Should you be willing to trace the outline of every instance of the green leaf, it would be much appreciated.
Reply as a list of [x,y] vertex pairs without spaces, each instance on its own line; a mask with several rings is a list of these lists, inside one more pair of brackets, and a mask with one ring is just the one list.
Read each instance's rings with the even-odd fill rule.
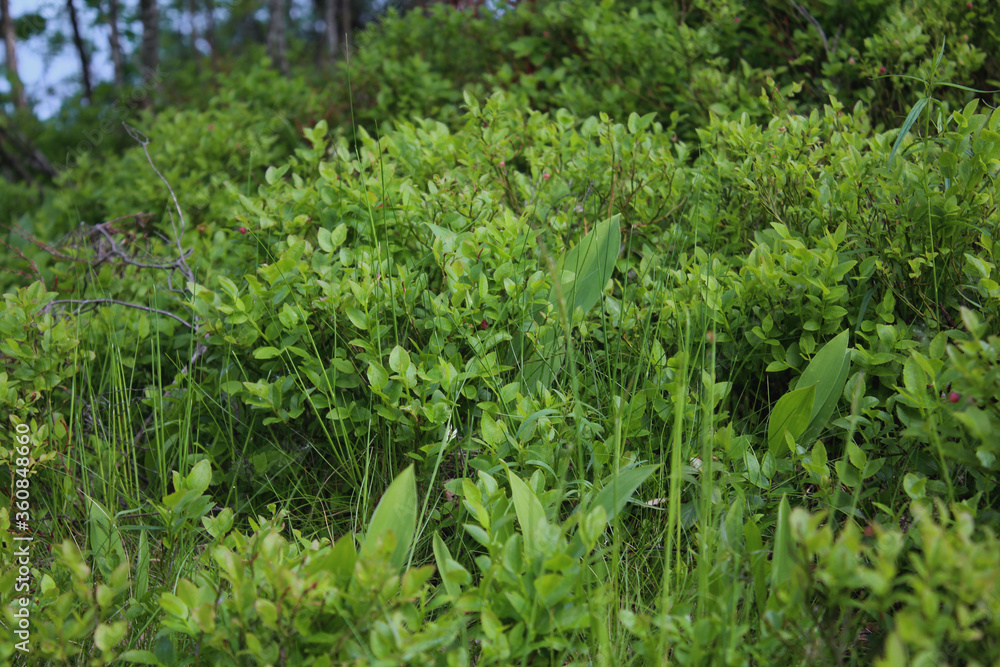
[[490,445],[494,447],[505,441],[504,433],[500,425],[487,413],[483,412],[481,424],[483,439]]
[[433,540],[433,549],[438,569],[443,584],[447,593],[452,596],[460,596],[462,591],[460,582],[468,577],[468,572],[453,559],[446,545],[436,531]]
[[[600,300],[605,286],[611,278],[621,245],[620,216],[616,214],[598,225],[556,263],[556,282],[550,290],[549,301],[559,314],[560,294],[568,317],[572,320],[573,314],[578,307],[587,314]],[[537,381],[541,381],[544,387],[548,386],[561,369],[565,356],[565,338],[554,329],[548,329],[540,340],[541,348],[525,366],[523,386],[533,393]]]
[[770,480],[762,473],[760,463],[754,452],[748,448],[744,453],[744,460],[747,470],[747,479],[757,487],[765,490],[770,488]]
[[407,351],[403,347],[396,345],[390,354],[389,363],[390,367],[394,372],[404,374],[410,366],[410,359]]
[[646,465],[619,471],[617,478],[610,476],[604,481],[603,487],[596,495],[589,505],[590,510],[599,505],[605,507],[610,522],[631,498],[640,485],[657,469],[660,465]]
[[364,331],[368,329],[368,317],[361,311],[356,308],[351,307],[346,309],[346,313],[352,324],[360,330]]
[[148,590],[149,573],[150,565],[150,556],[148,542],[147,530],[141,530],[136,559],[135,576],[134,587],[135,585],[135,599],[142,600]]
[[516,475],[508,469],[508,472],[516,514],[524,539],[524,549],[525,557],[530,561],[537,555],[541,555],[541,536],[545,526],[546,520],[544,509],[532,490]]
[[119,558],[116,566],[127,561],[121,537],[109,513],[98,501],[85,494],[89,505],[88,531],[90,542],[90,546],[94,561],[107,575],[114,568],[104,563],[114,553]]
[[150,651],[144,650],[129,650],[122,654],[119,659],[122,662],[128,664],[160,665],[162,664],[155,654]]
[[744,525],[744,536],[746,544],[747,553],[750,559],[753,586],[758,613],[761,617],[765,614],[766,592],[766,571],[768,563],[764,549],[760,530],[752,516],[747,519]]
[[849,330],[845,330],[824,345],[815,355],[800,378],[797,387],[807,387],[815,384],[816,392],[807,429],[802,435],[802,440],[806,443],[816,438],[829,421],[835,410],[842,394],[850,371],[850,352],[848,348]]
[[868,461],[867,457],[862,449],[855,443],[852,441],[847,443],[847,451],[849,459],[852,465],[860,471],[863,471],[867,465]]
[[371,361],[367,370],[367,376],[373,390],[380,392],[384,389],[388,382],[388,374],[382,365],[377,362]]
[[332,574],[338,585],[344,586],[351,580],[357,559],[357,553],[352,533],[348,533],[335,543],[325,559],[324,564],[325,569]]
[[772,591],[778,591],[791,577],[793,564],[791,548],[792,542],[789,518],[790,508],[787,497],[783,495],[779,507],[773,547],[771,586]]
[[899,133],[889,156],[888,165],[891,169],[895,155],[903,140],[910,130],[913,125],[918,119],[924,108],[933,98],[925,97],[917,101],[912,108],[899,131]]
[[738,502],[733,502],[726,514],[726,516],[722,524],[722,542],[729,550],[735,554],[740,554],[743,545],[744,529],[744,519],[743,512],[745,503],[742,499]]
[[279,349],[271,346],[267,346],[265,347],[257,348],[253,353],[254,358],[261,360],[265,360],[274,358],[280,356],[281,352]]
[[335,247],[340,247],[346,241],[347,235],[347,224],[341,223],[330,232],[330,243]]
[[100,623],[95,630],[94,637],[95,646],[103,652],[107,652],[111,651],[123,641],[128,628],[126,621],[119,621],[111,623]]
[[171,593],[163,593],[160,597],[160,606],[168,614],[184,619],[188,617],[188,608],[180,598]]
[[811,463],[818,468],[826,469],[828,458],[824,443],[818,440],[812,449]]
[[212,478],[211,465],[207,459],[202,459],[190,471],[185,480],[187,489],[196,491],[200,494],[204,492],[210,484]]
[[441,240],[444,252],[454,252],[458,234],[449,229],[430,223],[424,223],[434,234],[437,238]]
[[788,392],[777,401],[771,413],[768,428],[768,444],[770,453],[777,459],[786,453],[787,447],[784,433],[788,432],[796,441],[804,433],[809,424],[816,393],[816,384]]
[[[620,228],[618,214],[599,224],[573,247],[557,265],[556,276],[563,276],[562,271],[571,271],[575,277],[561,283],[561,289],[567,312],[571,316],[578,306],[586,313],[598,302],[605,286],[610,279],[620,250]],[[553,285],[549,298],[551,303],[556,304],[558,297],[558,289]]]
[[904,476],[903,483],[904,489],[908,496],[913,500],[917,500],[924,497],[927,478],[917,474],[912,473],[908,473]]
[[325,252],[329,253],[333,251],[335,247],[331,240],[331,234],[329,230],[324,228],[317,229],[317,242],[320,248]]
[[395,568],[400,569],[404,566],[416,528],[417,496],[414,468],[412,463],[396,477],[385,492],[374,512],[361,547],[362,554],[370,557],[374,553],[378,538],[390,531],[394,533],[397,541],[395,550],[390,561]]

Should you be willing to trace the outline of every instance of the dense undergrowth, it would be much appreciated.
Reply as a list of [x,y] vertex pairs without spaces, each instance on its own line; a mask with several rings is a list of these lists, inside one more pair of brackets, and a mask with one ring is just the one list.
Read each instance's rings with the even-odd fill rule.
[[[0,325],[0,401],[11,435],[0,447],[0,473],[12,482],[0,508],[4,660],[82,664],[581,664],[996,664],[1000,626],[997,460],[1000,449],[1000,253],[995,180],[1000,169],[1000,114],[977,88],[998,88],[992,12],[970,3],[814,3],[800,12],[776,2],[537,2],[492,19],[444,9],[390,18],[365,34],[335,81],[280,77],[251,57],[228,74],[177,73],[176,98],[132,120],[127,138],[82,150],[49,188],[0,183],[11,234]],[[30,595],[15,592],[19,567],[18,511],[31,515]],[[42,139],[68,147],[81,126],[58,120]],[[30,613],[30,653],[16,648],[21,597]]]

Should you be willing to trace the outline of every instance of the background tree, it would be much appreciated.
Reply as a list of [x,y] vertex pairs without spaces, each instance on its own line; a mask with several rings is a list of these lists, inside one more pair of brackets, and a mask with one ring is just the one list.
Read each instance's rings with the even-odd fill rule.
[[287,75],[289,70],[287,55],[286,28],[286,9],[284,0],[269,0],[269,27],[267,41],[268,52],[274,64],[282,73]]
[[119,30],[119,7],[118,0],[108,0],[107,16],[110,28],[109,44],[114,70],[115,80],[116,86],[120,87],[124,85],[125,79],[124,67]]
[[159,13],[156,0],[140,0],[140,18],[142,26],[142,38],[140,54],[140,59],[144,78],[148,78],[158,68],[159,62]]
[[217,64],[216,33],[215,14],[215,4],[214,0],[205,0],[205,7],[206,27],[204,37],[209,47],[212,61],[214,68]]
[[67,7],[73,34],[73,41],[81,63],[81,69],[84,97],[91,102],[93,95],[93,91],[90,74],[90,62],[85,43],[81,33],[80,24],[74,0],[67,0]]
[[0,32],[2,32],[5,44],[7,76],[11,86],[11,95],[15,108],[24,109],[27,105],[23,86],[19,78],[16,51],[16,33],[13,18],[10,13],[9,0],[0,0]]
[[340,37],[336,17],[336,0],[322,0],[322,5],[324,20],[324,33],[328,60],[331,62],[335,59],[339,51]]

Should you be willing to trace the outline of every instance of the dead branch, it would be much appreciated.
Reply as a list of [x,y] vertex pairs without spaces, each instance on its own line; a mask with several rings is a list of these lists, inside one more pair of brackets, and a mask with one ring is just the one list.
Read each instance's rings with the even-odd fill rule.
[[178,253],[178,267],[188,280],[188,282],[194,282],[194,275],[186,261],[187,253],[183,249],[181,243],[185,227],[185,219],[177,198],[170,184],[154,164],[148,150],[149,139],[146,135],[132,127],[123,121],[123,126],[128,134],[142,146],[148,162],[153,170],[164,183],[170,194],[177,212],[180,226],[179,231],[171,214],[171,220]]
[[[816,18],[811,15],[804,7],[796,3],[795,0],[789,0],[790,4],[817,30],[821,38],[825,52],[829,54],[831,50],[829,46],[827,37],[822,27]],[[839,41],[839,31],[837,38]]]
[[80,306],[73,315],[79,315],[85,306],[99,305],[104,304],[113,304],[141,310],[169,317],[175,320],[191,330],[196,330],[195,326],[178,316],[167,311],[146,306],[130,302],[109,298],[95,298],[91,299],[68,299],[54,300],[48,303],[44,309],[45,313],[51,310],[51,306],[63,304],[74,304]]

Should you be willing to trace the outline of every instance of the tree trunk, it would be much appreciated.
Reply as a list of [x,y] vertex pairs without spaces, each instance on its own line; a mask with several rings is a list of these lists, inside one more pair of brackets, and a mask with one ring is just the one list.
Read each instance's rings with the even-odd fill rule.
[[188,0],[189,23],[191,32],[190,39],[190,46],[191,56],[195,61],[196,71],[200,77],[201,71],[201,60],[200,53],[198,49],[198,39],[199,39],[196,22],[196,18],[198,13],[198,4],[196,0]]
[[324,14],[325,32],[328,60],[332,63],[338,54],[339,48],[339,36],[336,18],[336,0],[325,0]]
[[286,49],[286,43],[285,14],[286,10],[284,0],[269,0],[270,20],[267,41],[268,53],[274,65],[284,74],[288,75],[288,65]]
[[16,37],[14,21],[10,13],[9,0],[0,0],[0,27],[6,47],[6,57],[7,73],[14,105],[16,109],[25,109],[27,105],[23,85],[19,77],[16,53]]
[[144,79],[149,79],[154,77],[159,64],[159,16],[157,4],[157,0],[140,0],[140,14],[143,30],[140,56]]
[[73,34],[73,41],[78,53],[81,63],[82,77],[85,99],[91,102],[93,93],[90,75],[90,65],[89,58],[80,30],[79,22],[75,6],[74,0],[66,0]]
[[118,24],[118,0],[109,0],[108,12],[110,25],[110,34],[109,43],[112,59],[114,65],[115,79],[116,86],[120,88],[124,86],[125,79]]
[[[347,44],[351,29],[351,0],[342,0],[341,9],[341,21],[340,30],[345,36],[345,48]],[[328,1],[332,2],[335,0],[330,0]]]
[[214,18],[215,4],[214,0],[205,0],[206,25],[205,38],[210,48],[212,64],[214,69],[217,62],[216,35],[215,37],[216,27]]

